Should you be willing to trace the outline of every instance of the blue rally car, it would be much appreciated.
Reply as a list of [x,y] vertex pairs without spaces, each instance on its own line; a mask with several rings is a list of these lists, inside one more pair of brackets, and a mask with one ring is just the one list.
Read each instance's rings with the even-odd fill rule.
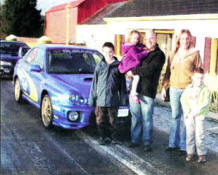
[[15,100],[19,103],[24,99],[28,100],[32,104],[39,108],[40,108],[40,113],[43,125],[47,128],[49,128],[54,125],[65,128],[72,129],[78,129],[89,125],[89,118],[94,108],[88,106],[88,98],[94,71],[96,64],[104,57],[98,51],[89,49],[70,46],[47,44],[49,45],[39,45],[29,50],[23,58],[18,61],[15,67],[13,76]]

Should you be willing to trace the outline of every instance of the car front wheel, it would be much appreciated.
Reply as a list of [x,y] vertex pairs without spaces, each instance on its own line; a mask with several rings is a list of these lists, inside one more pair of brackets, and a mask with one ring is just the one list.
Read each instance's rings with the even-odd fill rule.
[[22,101],[22,92],[20,86],[19,80],[18,77],[15,81],[14,88],[14,94],[16,102],[21,103]]
[[43,124],[46,128],[51,128],[52,126],[53,115],[52,110],[52,105],[50,100],[49,95],[45,94],[47,95],[44,95],[42,100],[41,107],[41,116]]

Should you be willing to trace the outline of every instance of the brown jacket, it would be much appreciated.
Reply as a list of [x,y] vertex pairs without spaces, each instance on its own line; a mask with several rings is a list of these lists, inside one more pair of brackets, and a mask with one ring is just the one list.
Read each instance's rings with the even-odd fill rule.
[[164,74],[163,84],[162,82],[163,88],[167,89],[169,87],[179,88],[183,89],[187,87],[191,82],[191,76],[192,76],[195,69],[202,66],[202,64],[200,56],[199,51],[192,49],[190,49],[188,53],[182,58],[179,57],[178,53],[177,53],[173,55],[168,59],[168,63],[165,75]]

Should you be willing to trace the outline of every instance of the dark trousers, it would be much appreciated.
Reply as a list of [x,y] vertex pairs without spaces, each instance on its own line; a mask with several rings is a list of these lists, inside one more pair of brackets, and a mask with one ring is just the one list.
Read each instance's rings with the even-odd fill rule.
[[103,138],[107,136],[111,137],[117,133],[116,121],[117,111],[118,113],[118,108],[112,107],[101,107],[97,106],[95,110],[96,118],[96,123],[98,127],[98,131],[101,137],[103,137]]

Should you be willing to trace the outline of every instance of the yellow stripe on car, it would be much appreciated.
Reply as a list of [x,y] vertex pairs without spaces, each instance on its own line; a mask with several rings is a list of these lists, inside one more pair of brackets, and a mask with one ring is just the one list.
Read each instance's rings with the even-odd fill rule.
[[29,86],[30,92],[30,94],[28,94],[29,98],[30,98],[34,101],[37,102],[38,100],[38,96],[36,88],[32,80],[28,74],[24,71],[19,69],[18,74],[21,78],[26,78]]
[[61,111],[60,107],[54,105],[52,106],[54,110],[59,111]]
[[55,115],[54,116],[55,119],[59,119],[59,117]]

